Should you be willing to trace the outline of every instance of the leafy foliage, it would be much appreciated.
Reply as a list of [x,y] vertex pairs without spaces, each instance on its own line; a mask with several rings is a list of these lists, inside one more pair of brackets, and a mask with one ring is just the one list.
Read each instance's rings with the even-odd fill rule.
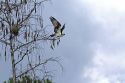
[[[36,79],[32,78],[28,75],[24,75],[20,77],[21,78],[17,80],[17,83],[52,83],[52,80],[48,79],[49,78],[44,79],[40,80],[42,79]],[[13,83],[13,79],[11,77],[8,81],[4,81],[4,83]]]

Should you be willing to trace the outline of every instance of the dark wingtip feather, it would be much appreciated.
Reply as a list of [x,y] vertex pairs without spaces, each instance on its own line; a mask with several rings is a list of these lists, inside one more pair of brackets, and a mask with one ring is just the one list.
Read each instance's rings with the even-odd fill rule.
[[62,32],[65,28],[65,24],[64,24],[61,30],[61,34]]
[[55,35],[56,34],[52,34],[51,36],[50,34],[50,37],[54,37]]

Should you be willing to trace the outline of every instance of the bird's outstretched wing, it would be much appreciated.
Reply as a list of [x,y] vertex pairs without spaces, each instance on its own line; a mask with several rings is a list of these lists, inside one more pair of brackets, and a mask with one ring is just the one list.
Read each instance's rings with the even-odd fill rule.
[[61,25],[55,18],[51,16],[50,19],[54,27],[54,28],[59,29],[57,28],[61,27]]
[[65,23],[61,29],[61,34],[65,28]]

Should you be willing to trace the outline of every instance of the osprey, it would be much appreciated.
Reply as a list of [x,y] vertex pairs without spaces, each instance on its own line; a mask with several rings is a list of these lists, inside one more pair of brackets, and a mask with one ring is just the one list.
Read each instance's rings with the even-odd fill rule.
[[61,29],[61,24],[53,17],[51,15],[50,19],[54,27],[54,31],[55,33],[49,36],[54,37],[55,36],[56,37],[60,37],[66,35],[62,33],[65,27],[65,23]]

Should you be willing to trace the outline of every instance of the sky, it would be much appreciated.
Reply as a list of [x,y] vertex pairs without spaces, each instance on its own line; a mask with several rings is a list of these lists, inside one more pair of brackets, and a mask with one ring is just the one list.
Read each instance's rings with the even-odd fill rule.
[[[62,71],[57,69],[56,73],[55,71],[54,83],[124,83],[125,81],[125,59],[124,61],[125,55],[125,22],[125,4],[124,6],[125,1],[123,0],[51,0],[50,2],[46,2],[44,5],[43,10],[43,16],[48,19],[45,19],[45,24],[49,24],[51,23],[48,17],[52,16],[59,20],[62,24],[66,23],[66,27],[63,33],[67,34],[63,37],[62,36],[59,46],[54,49],[55,50],[50,52],[46,52],[47,54],[51,53],[53,57],[59,57],[64,70]],[[1,68],[0,73],[0,79],[5,79],[7,75],[3,73],[5,68],[8,74],[8,70],[9,70],[7,66],[5,66]],[[3,66],[3,62],[1,61],[0,65]]]

